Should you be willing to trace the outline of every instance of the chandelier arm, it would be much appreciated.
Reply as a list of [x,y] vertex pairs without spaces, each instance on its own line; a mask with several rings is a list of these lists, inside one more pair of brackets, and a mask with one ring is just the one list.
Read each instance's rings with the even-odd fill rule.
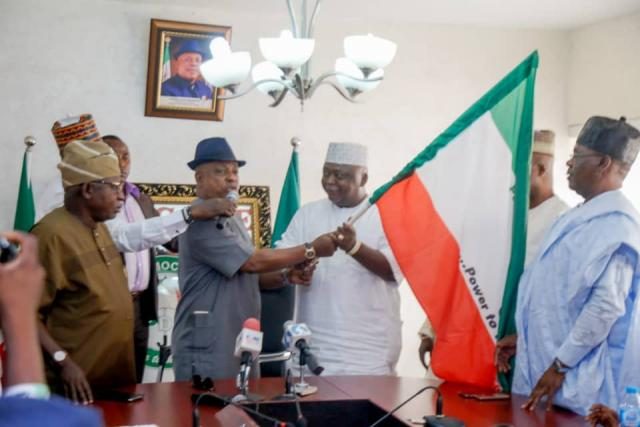
[[286,81],[284,81],[277,79],[264,79],[254,83],[246,89],[240,92],[229,95],[218,97],[218,99],[223,100],[228,100],[238,98],[245,95],[254,89],[259,85],[265,83],[279,83],[287,90],[291,89],[290,88]]
[[277,107],[283,100],[289,91],[290,89],[286,88],[288,89],[284,89],[278,97],[273,103],[268,106],[270,107]]
[[308,97],[306,93],[304,85],[304,81],[300,74],[296,74],[294,77],[294,82],[295,82],[293,86],[296,88],[296,91],[298,98],[302,100],[307,98]]
[[[328,78],[336,76],[341,76],[345,77],[361,82],[373,82],[383,80],[383,76],[378,78],[370,79],[365,79],[354,77],[344,73],[338,72],[331,72],[329,73],[325,73],[319,76],[314,82],[309,89],[307,95],[308,98],[311,97],[317,88],[317,87],[326,82]],[[335,88],[335,84],[331,83],[333,84]]]
[[[346,100],[353,103],[357,103],[359,101],[357,101],[351,96],[347,93],[345,93],[343,89],[338,85],[335,83],[331,81],[325,80],[326,81],[317,82],[313,87],[314,91],[318,86],[324,85],[328,85],[332,87]],[[311,95],[311,91],[309,95],[310,97]]]
[[320,6],[322,0],[316,0],[313,11],[311,15],[311,17],[309,21],[307,34],[306,37],[308,38],[312,38],[315,19]]
[[291,20],[292,30],[293,35],[297,38],[301,35],[299,35],[299,30],[297,21],[295,16],[295,12],[294,8],[292,4],[292,0],[286,0],[289,15]]

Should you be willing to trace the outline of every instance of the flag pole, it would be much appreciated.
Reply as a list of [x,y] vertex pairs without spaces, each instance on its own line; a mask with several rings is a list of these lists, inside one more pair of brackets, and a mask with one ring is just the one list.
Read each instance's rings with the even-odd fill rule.
[[372,205],[370,201],[366,201],[368,202],[363,206],[352,216],[347,219],[347,223],[348,225],[352,225],[365,214]]
[[28,174],[28,182],[31,182],[31,155],[33,147],[36,145],[36,137],[29,135],[24,138],[25,150],[25,154]]

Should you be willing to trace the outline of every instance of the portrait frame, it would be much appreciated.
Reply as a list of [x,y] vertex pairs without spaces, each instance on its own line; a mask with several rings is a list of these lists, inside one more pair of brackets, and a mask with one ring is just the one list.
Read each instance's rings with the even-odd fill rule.
[[[222,121],[224,117],[224,101],[218,98],[224,93],[223,89],[212,87],[200,76],[189,83],[185,80],[180,78],[178,60],[174,55],[180,51],[182,46],[187,44],[199,51],[202,63],[211,57],[209,44],[213,38],[222,36],[230,43],[231,27],[225,26],[151,19],[148,58],[145,116],[201,120]],[[179,68],[192,74],[194,69],[185,68]]]
[[[241,185],[239,189],[239,195],[237,215],[239,215],[246,227],[256,248],[268,248],[271,244],[271,230],[270,207],[269,186]],[[191,184],[140,183],[136,183],[140,190],[151,198],[158,211],[163,215],[191,204],[196,198],[195,185]]]

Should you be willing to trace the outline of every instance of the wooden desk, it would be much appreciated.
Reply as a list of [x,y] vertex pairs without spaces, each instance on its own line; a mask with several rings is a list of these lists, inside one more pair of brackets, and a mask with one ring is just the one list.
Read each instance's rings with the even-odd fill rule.
[[[468,427],[490,427],[501,424],[511,425],[515,427],[544,426],[556,426],[569,427],[586,425],[582,417],[559,408],[547,413],[542,407],[531,413],[520,409],[526,398],[514,395],[509,401],[483,402],[463,399],[458,396],[459,391],[476,392],[467,386],[445,383],[439,387],[444,397],[444,413],[462,419]],[[156,424],[161,427],[191,427],[191,415],[192,411],[191,394],[198,391],[192,389],[188,382],[156,384],[142,384],[128,389],[144,394],[144,400],[128,404],[108,402],[98,402],[94,405],[103,411],[106,426],[114,426],[145,424]],[[347,376],[341,377],[309,377],[308,382],[318,387],[318,393],[301,400],[369,399],[386,410],[390,410],[424,386],[436,384],[425,379],[382,376]],[[405,421],[409,418],[420,418],[434,413],[434,393],[429,390],[399,410],[396,416]],[[266,378],[250,382],[250,391],[270,398],[283,393],[283,380],[279,378]],[[215,419],[217,408],[201,406],[201,424],[205,427],[223,427],[222,423]],[[233,396],[236,392],[234,380],[216,381],[216,393]]]

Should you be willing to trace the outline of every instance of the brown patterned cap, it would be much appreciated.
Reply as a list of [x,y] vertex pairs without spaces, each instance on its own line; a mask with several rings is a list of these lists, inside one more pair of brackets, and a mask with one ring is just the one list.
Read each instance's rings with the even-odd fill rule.
[[70,142],[74,140],[97,141],[101,138],[95,122],[93,119],[91,114],[83,114],[81,115],[62,119],[55,122],[51,130],[54,137],[59,148],[61,148]]

